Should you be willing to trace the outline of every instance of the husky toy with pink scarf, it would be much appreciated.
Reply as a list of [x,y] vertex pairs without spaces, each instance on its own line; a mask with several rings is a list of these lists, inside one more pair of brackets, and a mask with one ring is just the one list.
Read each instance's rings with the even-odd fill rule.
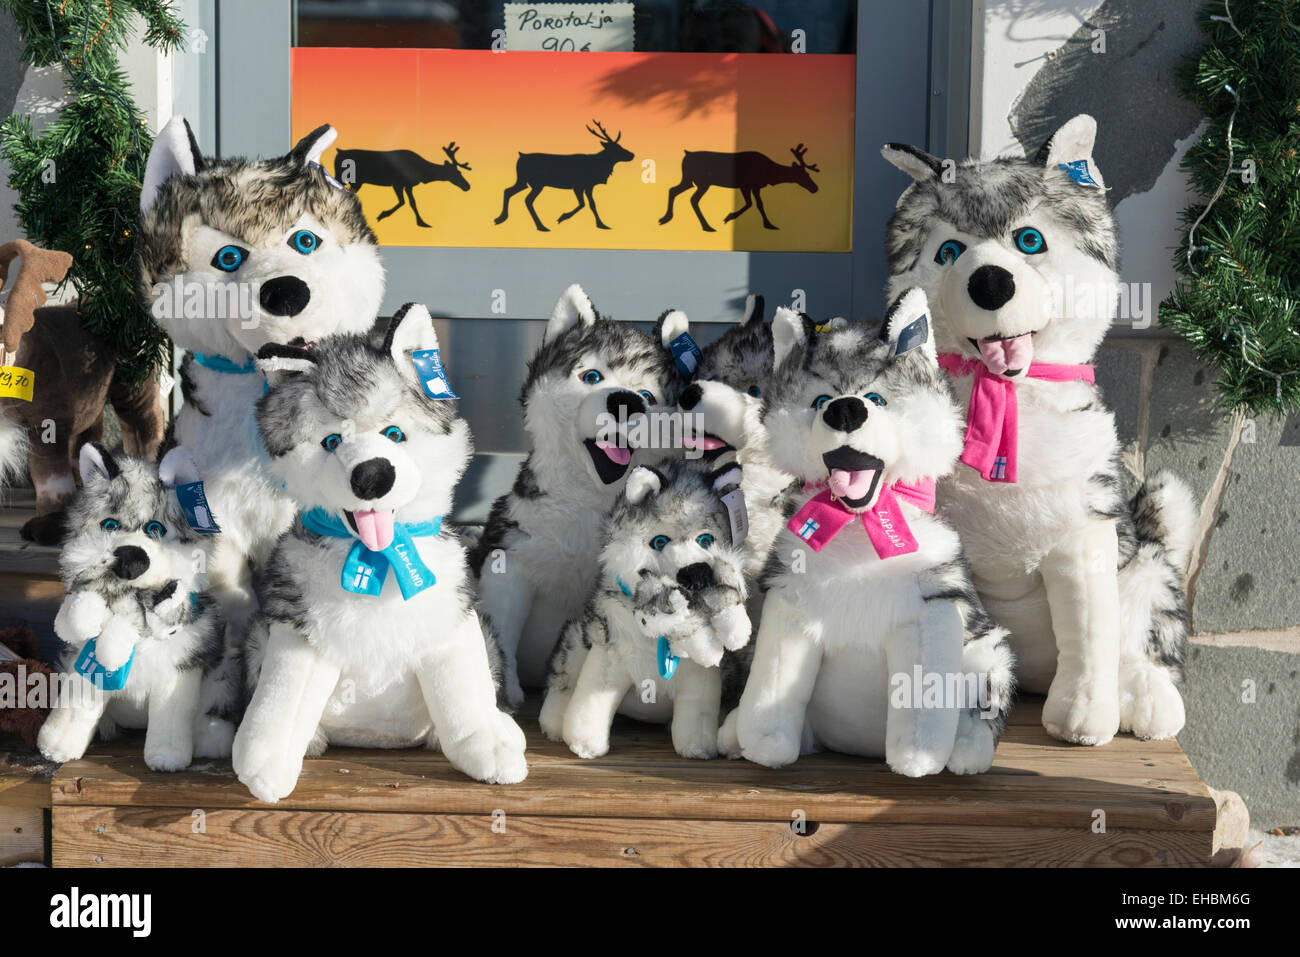
[[1186,643],[1186,603],[1182,586],[1196,512],[1188,488],[1167,472],[1149,476],[1132,501],[1125,498],[1114,417],[1103,403],[1090,363],[1116,314],[1118,245],[1116,227],[1093,154],[1097,123],[1084,114],[1066,123],[1034,157],[963,162],[946,177],[943,161],[911,146],[887,145],[883,155],[915,180],[899,201],[888,231],[891,293],[919,285],[929,296],[941,360],[967,416],[962,466],[938,487],[939,506],[960,532],[980,596],[993,619],[1010,629],[1020,687],[1046,695],[1042,724],[1055,738],[1085,745],[1103,745],[1120,729],[1144,739],[1173,737],[1184,724],[1184,706],[1177,688]]
[[805,482],[796,511],[775,544],[751,670],[741,700],[719,731],[719,751],[777,768],[819,748],[884,758],[894,772],[910,776],[981,772],[989,768],[1012,694],[1012,658],[1004,630],[989,622],[975,593],[956,531],[934,512],[935,481],[952,472],[961,449],[961,418],[937,361],[924,292],[912,289],[893,306],[881,330],[854,323],[836,323],[821,333],[808,317],[780,308],[773,321],[774,371],[764,386],[763,422],[773,465]]

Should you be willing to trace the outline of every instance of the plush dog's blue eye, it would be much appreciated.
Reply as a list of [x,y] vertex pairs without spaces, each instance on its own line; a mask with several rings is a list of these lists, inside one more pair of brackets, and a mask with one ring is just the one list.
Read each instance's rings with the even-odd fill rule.
[[709,549],[713,544],[715,540],[713,535],[705,533],[697,537],[696,542],[702,549]]
[[638,394],[650,405],[654,405],[657,404],[654,394],[648,390],[640,390]]
[[814,399],[812,403],[812,407],[814,410],[818,410],[829,401],[832,398],[828,395],[820,395]]
[[1018,249],[1025,254],[1034,255],[1045,252],[1047,248],[1046,240],[1038,229],[1031,227],[1025,227],[1013,232],[1013,238]]
[[669,537],[662,535],[656,535],[649,543],[651,548],[657,551],[662,551],[670,541]]
[[751,385],[747,391],[748,395],[757,398],[761,396],[761,389],[755,385]]
[[288,239],[289,246],[303,255],[309,255],[318,249],[321,238],[309,230],[301,229],[294,232]]
[[108,518],[101,522],[101,529],[111,532],[119,530],[120,524],[116,519]]
[[321,442],[322,447],[327,451],[333,452],[338,448],[341,443],[342,439],[341,435],[335,433],[327,436]]
[[604,377],[598,370],[590,369],[580,373],[580,378],[585,384],[594,385],[602,381]]
[[885,406],[887,403],[883,396],[875,392],[866,393],[865,399],[866,398],[874,404],[878,406]]
[[935,261],[942,265],[949,265],[955,262],[964,252],[966,248],[965,244],[957,240],[947,240],[939,248],[935,257]]
[[144,528],[144,531],[147,536],[154,539],[160,539],[166,532],[165,525],[155,520],[147,523]]
[[248,250],[233,244],[229,244],[219,249],[212,259],[211,264],[216,269],[227,272],[234,272],[241,266],[248,254]]
[[397,443],[404,441],[404,433],[398,426],[389,426],[381,433],[392,442]]

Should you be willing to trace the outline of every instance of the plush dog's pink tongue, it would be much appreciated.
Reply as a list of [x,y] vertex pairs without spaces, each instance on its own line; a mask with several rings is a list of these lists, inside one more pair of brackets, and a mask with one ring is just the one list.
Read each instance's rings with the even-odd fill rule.
[[631,455],[631,451],[626,448],[617,446],[602,440],[596,440],[596,446],[604,452],[610,460],[616,464],[626,466],[630,461]]
[[876,471],[870,469],[853,471],[841,469],[831,469],[829,479],[829,486],[831,490],[837,497],[852,500],[859,500],[865,498],[870,492]]
[[363,544],[372,551],[382,551],[392,543],[394,535],[394,510],[359,510],[352,513],[353,520],[359,537]]
[[1000,339],[988,339],[980,341],[978,345],[986,367],[995,374],[1002,374],[1009,370],[1026,370],[1032,361],[1033,349],[1032,332],[1015,337]]
[[716,437],[709,435],[703,435],[699,436],[683,436],[683,445],[688,448],[699,449],[705,451],[710,451],[725,447],[726,443],[722,440]]

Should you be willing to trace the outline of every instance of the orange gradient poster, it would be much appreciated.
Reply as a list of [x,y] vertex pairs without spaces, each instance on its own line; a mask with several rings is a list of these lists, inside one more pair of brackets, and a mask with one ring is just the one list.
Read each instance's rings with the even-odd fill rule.
[[340,137],[321,159],[324,168],[357,192],[381,245],[442,246],[705,250],[848,251],[851,247],[854,56],[842,55],[503,52],[451,50],[294,48],[292,64],[292,121],[294,141],[323,122],[335,126]]

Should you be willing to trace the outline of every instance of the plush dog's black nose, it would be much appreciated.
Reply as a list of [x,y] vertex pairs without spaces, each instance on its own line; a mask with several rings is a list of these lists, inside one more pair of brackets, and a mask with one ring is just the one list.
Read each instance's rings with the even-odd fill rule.
[[145,572],[150,567],[150,561],[147,553],[141,547],[129,545],[117,547],[114,551],[115,560],[111,570],[118,577],[125,580],[133,580]]
[[643,414],[646,410],[645,403],[641,396],[633,392],[625,390],[621,390],[612,393],[608,396],[606,405],[609,413],[617,418],[621,411],[624,418],[636,414]]
[[685,566],[678,570],[676,577],[679,584],[688,591],[696,592],[710,586],[714,583],[714,576],[712,568],[709,564],[701,562]]
[[1005,305],[1015,294],[1016,288],[1014,278],[1008,270],[996,265],[986,265],[974,270],[968,281],[968,292],[973,302],[982,309],[994,311]]
[[310,289],[306,283],[294,276],[280,276],[265,282],[261,287],[259,299],[263,309],[270,314],[281,316],[292,316],[301,312],[307,305],[311,298]]
[[829,427],[838,431],[851,432],[859,428],[868,418],[868,410],[863,400],[855,396],[836,399],[825,406],[822,413],[824,420]]
[[688,411],[694,408],[701,400],[703,396],[703,387],[698,383],[692,383],[684,390],[679,399],[679,406],[683,409]]
[[351,488],[358,498],[369,500],[381,498],[391,490],[395,481],[395,469],[386,458],[374,458],[360,463],[353,468],[350,478]]

